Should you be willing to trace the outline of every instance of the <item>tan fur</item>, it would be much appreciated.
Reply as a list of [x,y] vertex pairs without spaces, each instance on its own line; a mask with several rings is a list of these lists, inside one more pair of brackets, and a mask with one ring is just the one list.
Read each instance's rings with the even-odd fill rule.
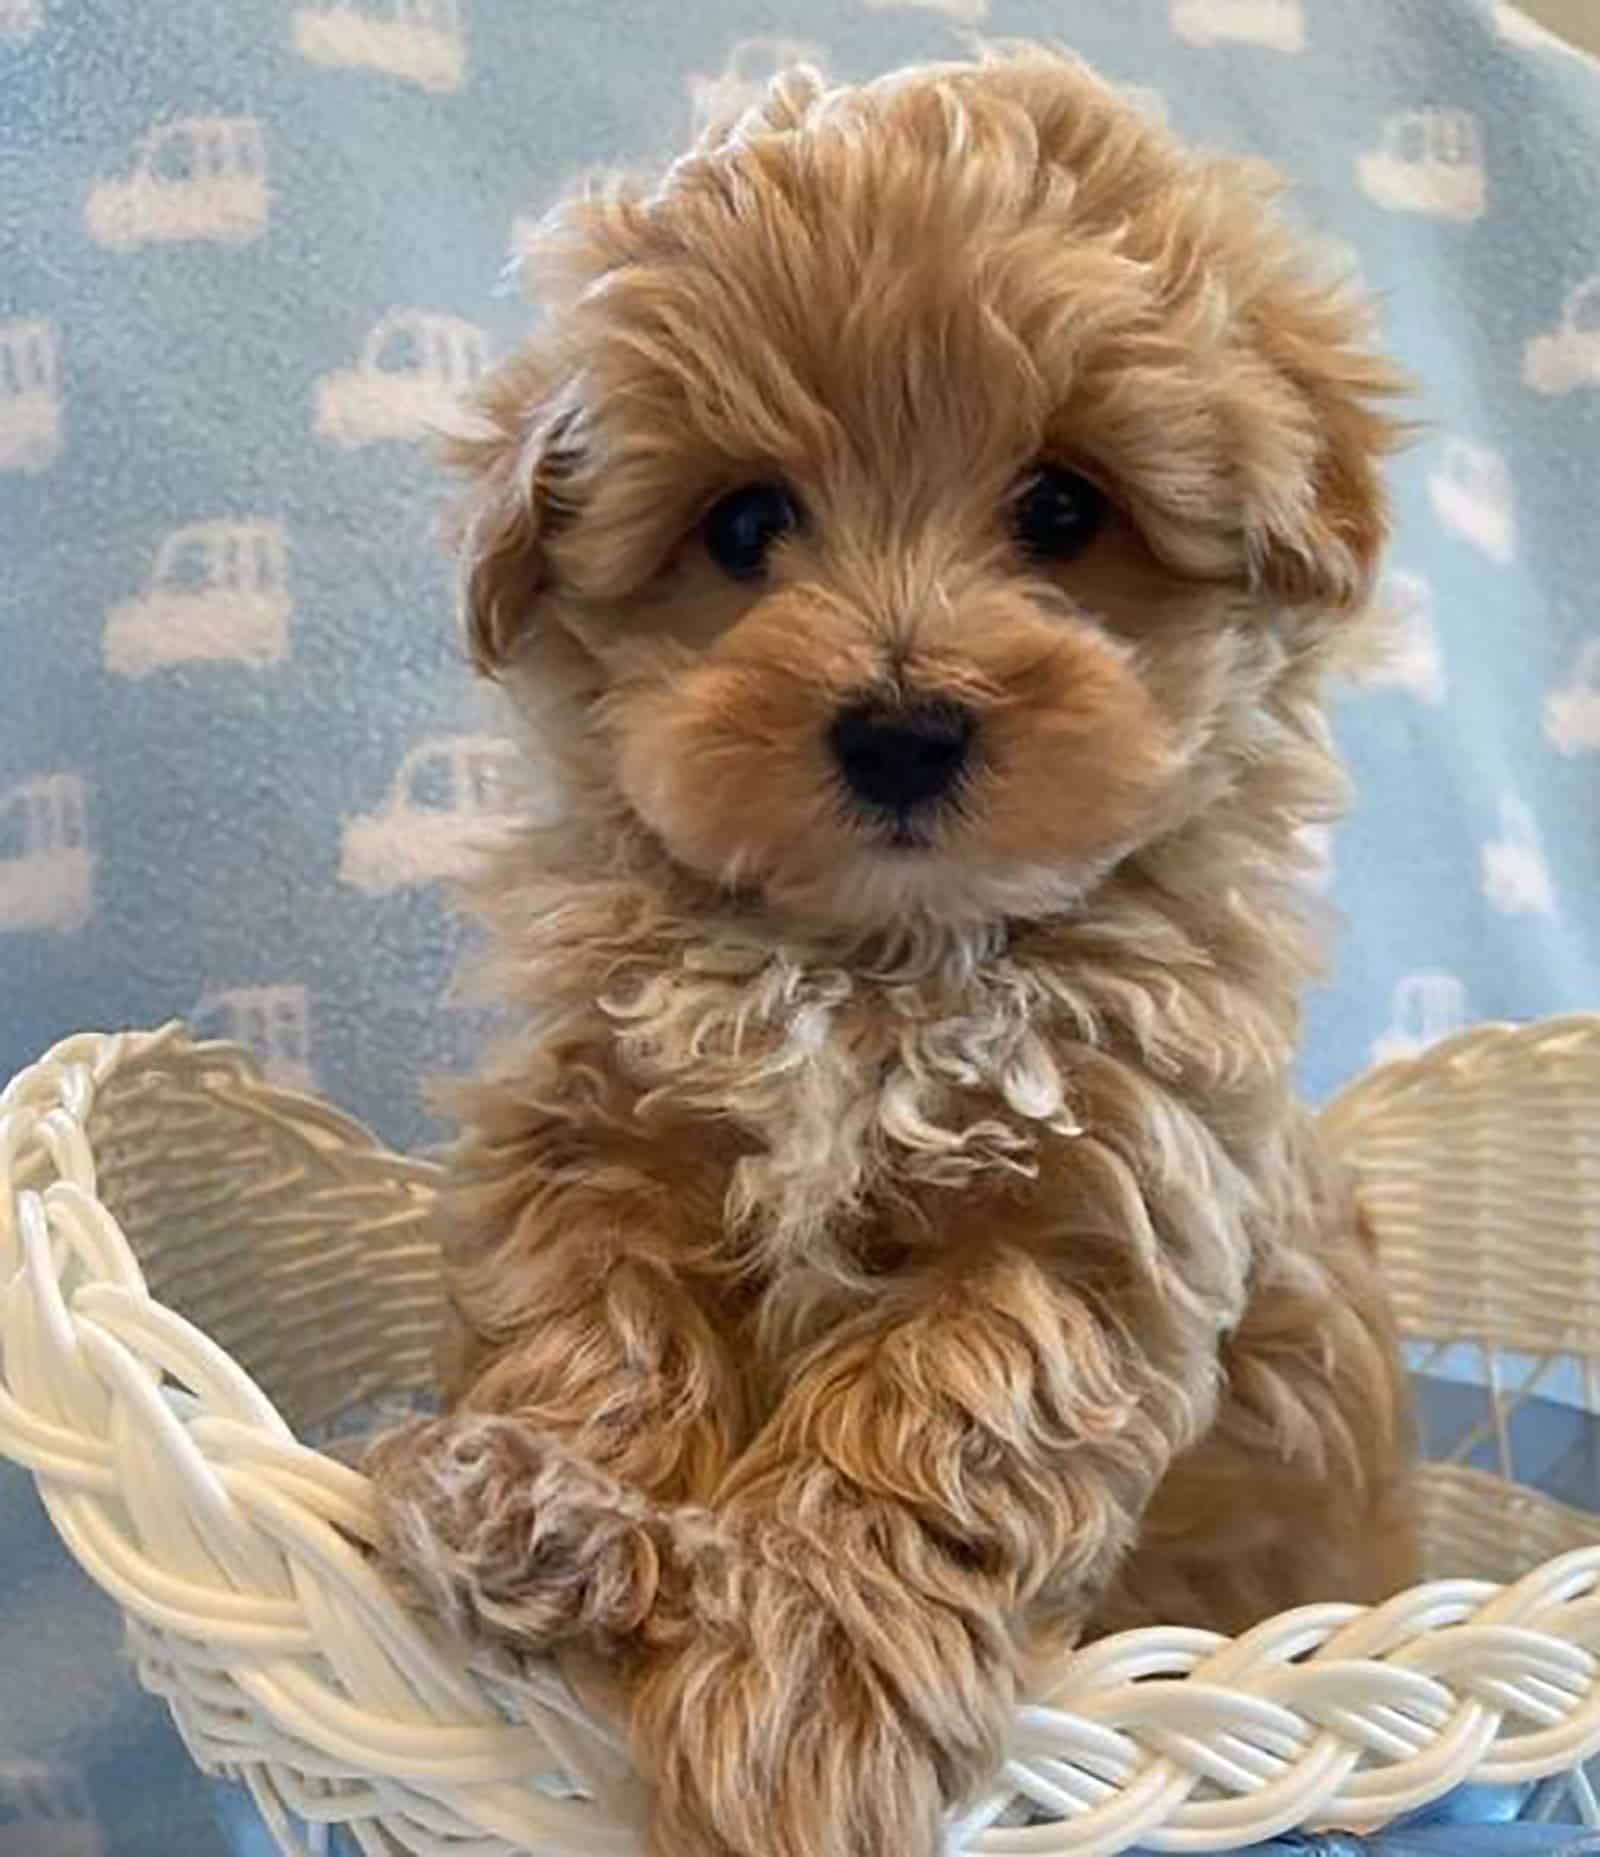
[[[1012,1707],[1043,1663],[1088,1633],[1154,1618],[1232,1628],[1302,1600],[1377,1597],[1413,1572],[1401,1382],[1373,1255],[1290,1087],[1301,990],[1318,965],[1299,830],[1342,804],[1322,703],[1328,673],[1358,656],[1385,520],[1379,473],[1396,383],[1343,291],[1308,275],[1257,174],[1192,157],[1071,60],[1025,50],[829,93],[798,73],[647,187],[617,182],[566,207],[544,240],[546,321],[484,393],[485,432],[457,449],[476,484],[464,534],[468,636],[481,668],[507,681],[563,768],[568,818],[507,848],[482,890],[499,990],[529,1021],[470,1091],[445,1243],[455,1321],[445,1417],[388,1438],[374,1455],[394,1562],[459,1626],[550,1650],[617,1703],[657,1789],[653,1838],[662,1857],[929,1857],[942,1815],[994,1777]],[[965,789],[908,849],[844,801],[825,732],[843,704],[906,694],[965,703],[980,750]],[[1081,559],[1042,570],[1016,552],[1006,510],[1041,459],[1094,477],[1117,515]],[[704,552],[699,518],[728,489],[781,477],[806,511],[757,584],[728,581]]]

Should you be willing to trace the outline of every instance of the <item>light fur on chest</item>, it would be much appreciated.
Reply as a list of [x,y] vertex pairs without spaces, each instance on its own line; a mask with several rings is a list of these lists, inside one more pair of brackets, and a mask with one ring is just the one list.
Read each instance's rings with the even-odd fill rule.
[[842,1225],[909,1191],[967,1186],[983,1176],[1027,1176],[1036,1171],[1042,1142],[1081,1134],[1064,1020],[1091,1021],[1091,1010],[1055,977],[1004,954],[962,959],[907,980],[803,962],[784,949],[734,946],[687,951],[680,965],[654,972],[600,1002],[614,1029],[619,1066],[641,1092],[640,1109],[667,1108],[732,1124],[752,1145],[731,1171],[726,1208],[730,1229],[755,1233],[772,1264],[818,1258]]

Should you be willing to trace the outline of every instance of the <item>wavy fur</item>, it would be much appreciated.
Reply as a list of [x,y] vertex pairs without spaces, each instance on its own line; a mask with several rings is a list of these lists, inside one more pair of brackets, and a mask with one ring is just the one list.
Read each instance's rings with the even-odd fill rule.
[[[663,1857],[930,1857],[943,1814],[993,1779],[1016,1696],[1083,1635],[1152,1618],[1232,1629],[1302,1600],[1377,1597],[1413,1571],[1402,1385],[1374,1258],[1290,1085],[1302,990],[1319,963],[1300,832],[1344,801],[1322,705],[1328,675],[1369,648],[1364,611],[1386,525],[1378,466],[1397,433],[1383,406],[1398,388],[1346,292],[1307,273],[1257,174],[1191,157],[1070,59],[1025,49],[831,93],[798,73],[648,186],[609,184],[558,214],[543,245],[545,325],[487,387],[484,433],[456,450],[475,483],[464,529],[468,636],[480,666],[513,689],[566,783],[568,816],[507,845],[480,887],[495,989],[527,1022],[458,1098],[465,1124],[443,1238],[453,1306],[445,1417],[392,1435],[374,1453],[393,1561],[456,1626],[551,1651],[624,1715],[656,1790],[653,1839]],[[908,850],[847,803],[826,748],[829,717],[862,694],[962,704],[982,750],[957,798]],[[1117,513],[1084,557],[1058,569],[1019,558],[1004,512],[1040,458],[1092,474]],[[754,585],[720,577],[697,537],[703,509],[739,482],[785,478],[807,513]]]

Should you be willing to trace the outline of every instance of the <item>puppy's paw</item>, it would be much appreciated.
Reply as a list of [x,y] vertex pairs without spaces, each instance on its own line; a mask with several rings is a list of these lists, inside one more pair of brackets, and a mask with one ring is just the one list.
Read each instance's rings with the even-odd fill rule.
[[380,1559],[455,1631],[498,1637],[524,1652],[545,1651],[576,1639],[612,1644],[641,1629],[661,1593],[666,1527],[646,1499],[542,1433],[510,1417],[464,1413],[405,1426],[376,1442],[363,1466],[377,1487],[381,1520]]
[[889,1696],[841,1642],[802,1659],[789,1652],[768,1657],[715,1645],[695,1645],[653,1672],[635,1698],[634,1718],[657,1789],[652,1825],[652,1848],[662,1857],[933,1857],[939,1846],[942,1804],[932,1753],[905,1729]]
[[[970,1721],[953,1725],[949,1743],[899,1682],[889,1661],[801,1577],[771,1566],[743,1572],[726,1608],[706,1607],[674,1650],[654,1657],[637,1675],[631,1722],[641,1764],[657,1786],[651,1838],[659,1857],[930,1857],[941,1848],[945,1810],[998,1760],[998,1746],[974,1749]],[[904,1645],[910,1664],[926,1666],[927,1637]],[[962,1713],[960,1697],[949,1700],[951,1721]],[[997,1700],[993,1721],[1004,1722],[1005,1706]],[[917,1633],[910,1610],[901,1622]]]

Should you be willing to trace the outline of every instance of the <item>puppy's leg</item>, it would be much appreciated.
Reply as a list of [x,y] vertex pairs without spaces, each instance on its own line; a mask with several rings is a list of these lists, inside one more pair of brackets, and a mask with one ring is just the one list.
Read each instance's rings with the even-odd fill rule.
[[1359,1236],[1353,1214],[1341,1220],[1332,1243],[1313,1252],[1285,1250],[1267,1261],[1242,1322],[1223,1348],[1224,1390],[1213,1431],[1176,1461],[1150,1503],[1137,1545],[1092,1626],[1095,1635],[1153,1623],[1187,1624],[1235,1633],[1293,1606],[1331,1600],[1379,1601],[1420,1578],[1414,1495],[1412,1426],[1394,1326],[1369,1242]]
[[670,1509],[711,1493],[742,1431],[737,1382],[682,1259],[687,1248],[669,1195],[628,1175],[595,1168],[598,1186],[536,1192],[507,1236],[451,1279],[457,1313],[479,1353],[474,1373],[447,1417],[409,1425],[379,1441],[366,1460],[379,1494],[384,1556],[455,1627],[495,1633],[530,1651],[580,1638],[603,1646],[640,1628],[675,1562],[671,1532],[696,1527],[694,1512]]
[[[926,1857],[938,1848],[943,1810],[974,1793],[1001,1762],[1029,1621],[1070,1637],[1115,1570],[1150,1491],[1177,1446],[1209,1418],[1209,1333],[1203,1324],[1108,1325],[1095,1301],[1030,1256],[989,1251],[986,1262],[903,1287],[800,1363],[776,1415],[730,1472],[719,1497],[719,1520],[745,1541],[720,1594],[702,1570],[683,1642],[645,1668],[633,1699],[639,1756],[659,1783],[654,1847],[666,1857],[732,1852],[744,1857]],[[1163,1354],[1146,1351],[1148,1336],[1162,1336]]]

